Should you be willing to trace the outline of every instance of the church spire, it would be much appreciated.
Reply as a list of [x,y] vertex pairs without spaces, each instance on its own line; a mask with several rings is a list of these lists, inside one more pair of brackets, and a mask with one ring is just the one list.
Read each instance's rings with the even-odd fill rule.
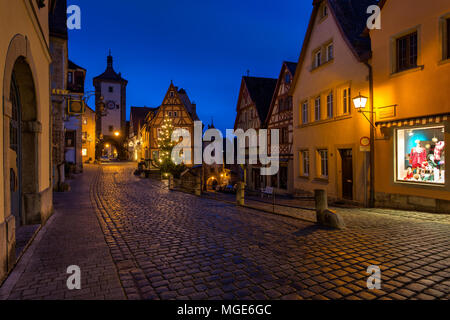
[[109,54],[107,58],[107,68],[113,68],[113,59],[111,53],[111,49],[109,49]]

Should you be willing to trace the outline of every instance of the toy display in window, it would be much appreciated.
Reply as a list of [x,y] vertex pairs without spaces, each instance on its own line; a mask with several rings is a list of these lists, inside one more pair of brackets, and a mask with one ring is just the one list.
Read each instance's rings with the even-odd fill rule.
[[421,142],[420,140],[416,140],[416,146],[411,149],[410,157],[409,162],[414,170],[416,168],[422,167],[424,162],[426,162],[427,158],[427,156],[426,149],[421,146]]
[[425,149],[421,145],[421,141],[415,140],[416,146],[412,148],[409,157],[409,165],[405,173],[404,180],[423,182],[443,182],[445,178],[444,175],[444,151],[445,143],[442,141],[432,141],[436,143],[433,147],[427,144]]
[[[443,153],[445,145],[445,142],[443,141],[438,141],[435,146],[434,151],[434,159],[439,162],[440,160],[441,162],[441,157]],[[443,162],[443,159],[442,160]]]

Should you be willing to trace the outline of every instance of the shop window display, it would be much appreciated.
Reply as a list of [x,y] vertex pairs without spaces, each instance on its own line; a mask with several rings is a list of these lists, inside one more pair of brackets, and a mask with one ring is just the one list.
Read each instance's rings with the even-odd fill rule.
[[403,182],[441,184],[445,184],[445,152],[444,127],[428,127],[424,128],[404,129],[397,129],[397,139],[396,143],[397,153],[397,182]]

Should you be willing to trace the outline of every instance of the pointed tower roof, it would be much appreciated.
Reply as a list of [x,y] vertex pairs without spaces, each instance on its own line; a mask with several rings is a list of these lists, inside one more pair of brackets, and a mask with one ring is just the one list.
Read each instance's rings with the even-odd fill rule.
[[107,66],[105,72],[104,72],[100,75],[94,78],[94,82],[98,80],[105,80],[121,82],[128,83],[126,82],[128,81],[123,78],[122,79],[121,73],[116,73],[113,67],[113,58],[111,54],[111,50],[109,50],[109,54],[107,57]]

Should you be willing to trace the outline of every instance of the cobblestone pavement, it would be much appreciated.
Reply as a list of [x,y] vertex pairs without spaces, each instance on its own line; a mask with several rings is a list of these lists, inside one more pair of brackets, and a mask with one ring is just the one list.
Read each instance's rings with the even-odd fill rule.
[[[102,273],[115,283],[116,269],[127,299],[437,299],[450,299],[450,227],[446,222],[426,218],[427,214],[413,215],[403,213],[350,209],[339,209],[348,227],[344,230],[332,230],[319,227],[309,222],[238,207],[231,204],[168,190],[161,182],[133,177],[132,172],[135,166],[128,164],[112,164],[99,167],[89,166],[84,173],[92,176],[91,200],[94,204],[115,268],[110,263],[106,253],[100,258],[93,258],[89,270],[96,273],[98,260],[106,260]],[[40,284],[42,289],[57,283],[40,283],[41,276],[34,271],[45,272],[55,266],[36,262],[34,267],[27,268],[12,293],[12,297],[19,298],[29,282]],[[366,286],[367,275],[366,270],[369,265],[379,265],[382,273],[382,286],[380,290],[368,290]],[[94,220],[85,220],[77,224],[88,224],[90,246],[99,246],[104,253],[105,242]],[[49,242],[43,242],[38,249],[49,254],[56,248]],[[90,288],[95,298],[104,298],[101,285]],[[82,276],[89,282],[90,274]]]
[[[54,194],[54,201],[55,213],[37,235],[35,239],[0,290],[0,298],[7,299],[125,299],[125,295],[118,276],[116,268],[98,222],[96,214],[89,197],[91,181],[96,172],[92,169],[76,178],[71,184],[73,188],[71,192]],[[70,274],[65,273],[70,265],[78,265],[81,270],[81,290],[68,290],[66,282]],[[16,282],[12,282],[10,278],[17,278]]]

